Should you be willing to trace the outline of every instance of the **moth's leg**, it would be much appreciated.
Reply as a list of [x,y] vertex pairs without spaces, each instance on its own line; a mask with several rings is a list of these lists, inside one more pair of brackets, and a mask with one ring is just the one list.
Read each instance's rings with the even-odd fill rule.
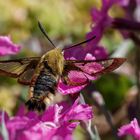
[[46,106],[51,104],[52,102],[53,104],[55,93],[55,88],[50,88],[49,91],[46,91],[44,96],[44,100],[43,100],[46,105]]
[[29,89],[29,99],[33,97],[34,87],[32,85]]

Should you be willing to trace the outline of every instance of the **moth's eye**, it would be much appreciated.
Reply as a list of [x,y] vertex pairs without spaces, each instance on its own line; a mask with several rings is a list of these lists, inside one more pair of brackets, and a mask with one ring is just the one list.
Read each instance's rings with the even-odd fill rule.
[[47,61],[44,61],[44,64],[45,68],[48,68],[48,64]]

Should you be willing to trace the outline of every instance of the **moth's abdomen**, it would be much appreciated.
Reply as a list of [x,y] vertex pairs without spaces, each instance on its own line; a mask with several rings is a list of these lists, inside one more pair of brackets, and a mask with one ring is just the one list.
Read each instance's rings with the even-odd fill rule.
[[57,81],[54,75],[47,70],[49,69],[45,69],[41,71],[39,76],[37,78],[34,84],[31,88],[33,88],[33,95],[30,99],[26,104],[27,105],[29,110],[39,110],[37,111],[45,110],[46,105],[46,101],[49,101],[50,99],[50,95],[53,95],[55,93],[56,85]]
[[54,76],[51,74],[44,71],[42,71],[38,77],[34,86],[34,97],[47,96],[48,92],[52,92],[50,93],[54,94],[54,91],[56,87],[56,82],[57,82]]

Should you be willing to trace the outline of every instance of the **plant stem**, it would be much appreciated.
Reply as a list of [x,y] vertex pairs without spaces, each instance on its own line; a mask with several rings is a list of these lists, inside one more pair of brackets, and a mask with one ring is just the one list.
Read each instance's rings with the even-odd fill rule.
[[[92,96],[96,91],[93,87],[94,87],[93,83],[91,81],[90,83],[86,89],[83,91],[89,95],[91,99],[92,98],[94,105],[98,107],[104,115],[106,119],[106,120],[109,125],[111,129],[115,140],[118,140],[120,138],[117,136],[117,132],[115,127],[112,121],[112,119],[111,115],[107,109],[105,105],[104,101],[98,101]],[[101,95],[100,95],[101,97],[103,96]],[[103,100],[103,98],[101,99]]]

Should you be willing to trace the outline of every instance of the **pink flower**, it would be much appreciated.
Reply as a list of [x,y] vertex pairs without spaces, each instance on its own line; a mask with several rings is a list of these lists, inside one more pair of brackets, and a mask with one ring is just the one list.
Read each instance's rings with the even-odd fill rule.
[[[102,38],[105,31],[107,29],[111,27],[112,27],[112,23],[114,27],[115,26],[114,23],[114,18],[110,16],[109,15],[109,11],[112,7],[113,5],[117,4],[121,6],[121,7],[125,7],[128,6],[129,2],[129,0],[102,0],[102,5],[100,9],[94,8],[96,7],[92,8],[91,12],[92,22],[93,20],[93,25],[91,27],[91,31],[87,34],[86,38],[88,39],[95,35],[96,35],[96,38],[92,41],[88,43],[88,46],[89,48],[94,46],[94,48],[96,48],[95,46],[98,46],[98,44]],[[133,9],[128,7],[127,9]],[[133,6],[133,4],[129,4],[132,6]],[[134,3],[136,2],[131,2]]]
[[126,6],[128,4],[128,0],[102,0],[102,4],[101,9],[94,8],[91,10],[91,14],[93,22],[93,26],[91,28],[91,33],[90,31],[87,35],[87,38],[89,38],[94,35],[96,35],[96,36],[95,40],[92,41],[88,43],[90,45],[88,46],[93,46],[93,44],[96,45],[94,44],[98,44],[102,37],[105,30],[110,27],[112,26],[113,18],[109,16],[108,11],[109,13],[110,8],[115,4],[118,4],[122,6]]
[[136,118],[133,118],[135,119],[131,121],[130,124],[125,125],[120,128],[118,134],[120,136],[128,135],[132,135],[136,140],[140,140],[140,127],[139,126]]
[[109,8],[110,9],[114,3],[114,0],[102,0],[102,5],[101,9],[98,10],[97,8],[93,8],[91,11],[91,14],[94,25],[91,27],[91,31],[87,34],[87,38],[91,38],[94,35],[96,35],[96,38],[92,41],[87,44],[92,47],[94,46],[92,45],[98,44],[101,39],[106,28],[110,27],[112,22],[112,18],[108,15]]
[[91,119],[93,117],[92,112],[92,108],[85,104],[79,104],[79,99],[76,99],[72,106],[67,104],[57,105],[50,106],[42,115],[38,115],[34,112],[30,112],[25,114],[25,109],[21,108],[21,109],[16,116],[10,118],[10,117],[5,116],[5,121],[6,127],[8,131],[10,140],[31,140],[29,139],[38,140],[54,140],[52,139],[61,140],[72,140],[72,134],[75,129],[79,124],[79,120],[83,121],[87,121]]
[[[75,65],[83,71],[79,71],[73,70],[68,73],[68,77],[70,81],[71,82],[77,84],[75,85],[70,85],[72,86],[67,85],[60,80],[58,84],[58,88],[57,88],[60,93],[65,95],[68,94],[73,94],[78,92],[82,90],[89,82],[89,80],[94,80],[98,77],[93,76],[93,73],[95,73],[102,70],[104,68],[98,63],[95,62],[86,64],[83,66],[81,64]],[[91,55],[93,54],[87,53],[84,59],[85,60],[95,60],[95,57]],[[65,59],[70,59],[72,60],[76,58],[71,57],[73,58],[67,58]]]
[[4,36],[0,36],[0,56],[10,55],[15,54],[19,52],[21,47],[20,46],[15,44],[11,41],[10,37]]
[[[64,55],[65,59],[69,59],[73,57],[74,58],[78,60],[84,60],[87,54],[89,53],[97,59],[104,59],[108,57],[108,55],[107,51],[104,47],[100,46],[95,43],[91,43],[93,44],[91,46],[87,44],[89,44],[88,42],[85,47],[81,46],[79,46],[69,49],[65,51],[64,50]],[[95,33],[94,35],[96,35]]]

